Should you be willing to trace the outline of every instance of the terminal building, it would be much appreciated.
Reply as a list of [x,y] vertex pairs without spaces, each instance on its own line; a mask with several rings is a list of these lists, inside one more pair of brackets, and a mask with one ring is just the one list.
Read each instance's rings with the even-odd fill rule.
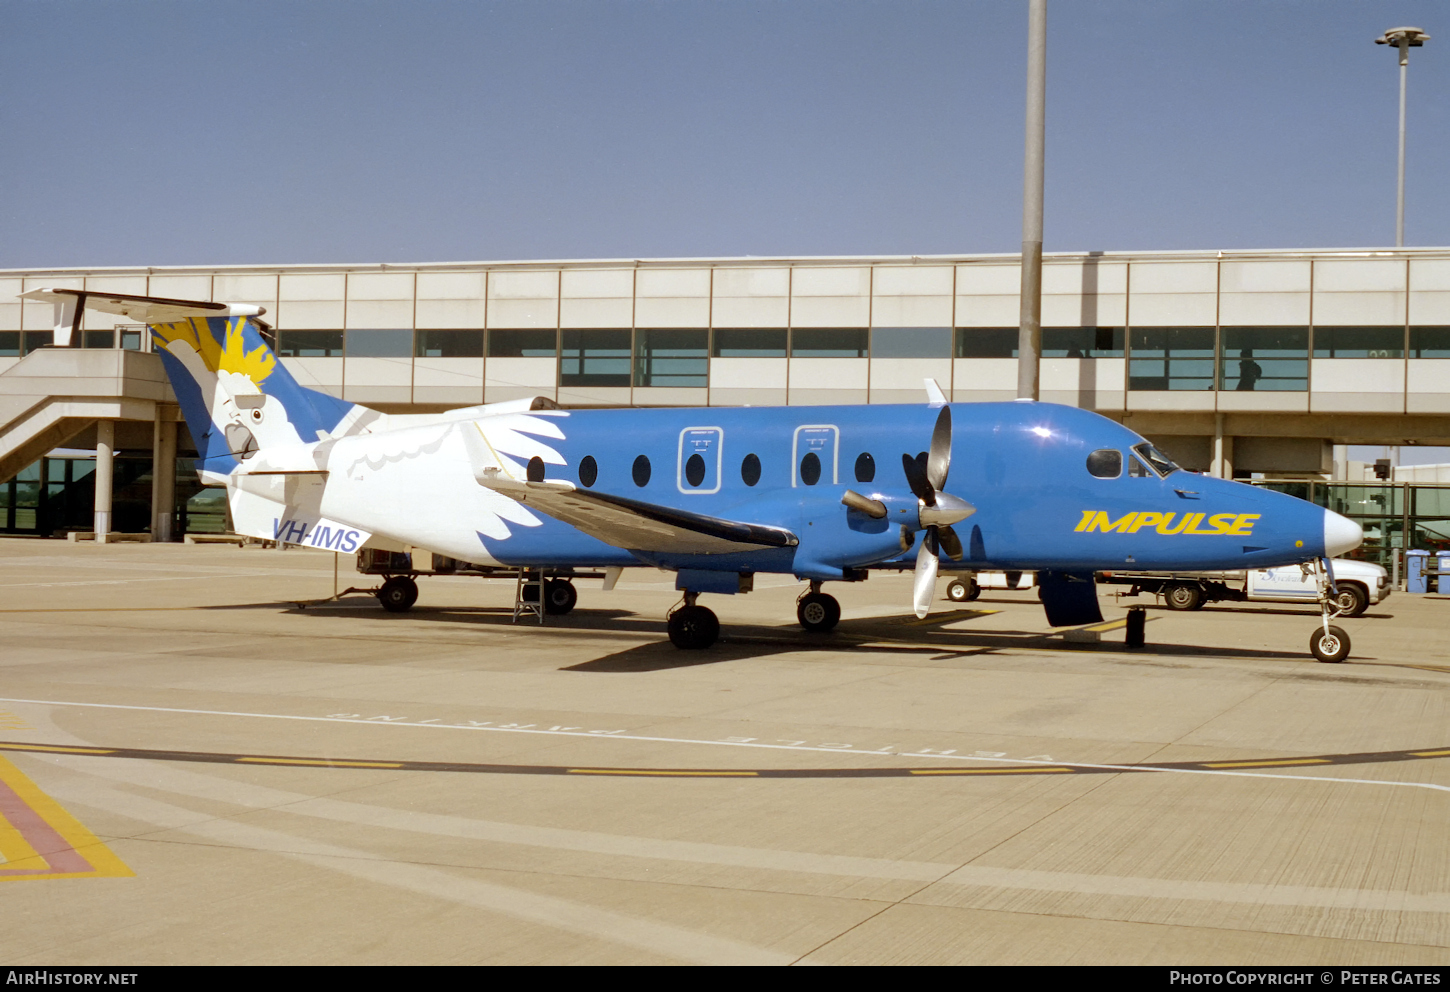
[[[264,305],[282,359],[301,383],[386,412],[422,412],[542,395],[567,407],[901,403],[924,402],[923,379],[933,377],[955,402],[1014,399],[1020,271],[1017,255],[945,256],[608,260],[529,262],[0,270],[0,532],[48,535],[90,530],[97,450],[112,474],[112,530],[165,537],[224,528],[224,504],[216,490],[201,491],[190,466],[194,448],[143,327],[88,310],[77,346],[52,348],[52,307],[16,298],[39,286]],[[1346,444],[1450,445],[1450,248],[1310,251],[1099,252],[1044,256],[1041,399],[1092,409],[1145,435],[1187,468],[1227,477],[1277,479],[1328,499],[1348,473]],[[1386,550],[1438,534],[1439,496],[1420,514],[1408,481],[1374,503],[1344,488],[1341,512],[1380,514],[1379,539]]]

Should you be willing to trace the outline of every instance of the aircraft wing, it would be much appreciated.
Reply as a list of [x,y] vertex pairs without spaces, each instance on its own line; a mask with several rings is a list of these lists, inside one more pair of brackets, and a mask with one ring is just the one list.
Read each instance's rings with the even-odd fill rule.
[[629,550],[715,554],[798,545],[798,536],[785,528],[738,522],[578,488],[564,481],[519,481],[489,469],[478,479],[482,485],[572,526],[612,546]]

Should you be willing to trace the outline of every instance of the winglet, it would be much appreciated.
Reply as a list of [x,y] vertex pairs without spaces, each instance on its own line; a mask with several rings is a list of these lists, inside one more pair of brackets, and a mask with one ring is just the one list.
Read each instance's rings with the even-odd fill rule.
[[933,378],[925,378],[924,383],[928,396],[928,403],[931,408],[939,408],[945,406],[948,402],[937,381]]

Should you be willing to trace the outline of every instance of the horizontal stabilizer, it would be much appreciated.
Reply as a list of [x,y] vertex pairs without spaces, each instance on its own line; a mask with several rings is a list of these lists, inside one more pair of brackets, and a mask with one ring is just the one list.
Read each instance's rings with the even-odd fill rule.
[[574,527],[614,547],[637,551],[716,554],[798,545],[797,535],[783,528],[733,521],[607,494],[581,490],[564,481],[517,481],[496,470],[486,470],[479,478],[480,484]]
[[23,299],[53,303],[55,310],[54,330],[56,346],[70,345],[72,332],[79,329],[83,310],[90,309],[126,317],[140,323],[153,324],[169,323],[195,317],[260,316],[266,312],[264,307],[247,304],[234,304],[94,292],[82,290],[43,287],[20,294]]

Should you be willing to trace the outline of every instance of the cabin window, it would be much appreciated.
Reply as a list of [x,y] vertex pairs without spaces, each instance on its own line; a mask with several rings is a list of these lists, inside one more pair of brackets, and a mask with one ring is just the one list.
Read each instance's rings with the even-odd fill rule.
[[855,477],[857,481],[865,483],[874,481],[875,465],[873,456],[869,453],[863,452],[858,457],[855,463]]
[[1091,453],[1087,459],[1087,469],[1092,476],[1099,478],[1118,478],[1122,472],[1122,452],[1116,449],[1100,449]]
[[701,454],[695,453],[690,456],[685,465],[685,474],[686,480],[690,486],[698,488],[703,482],[706,474],[706,464]]
[[597,479],[597,464],[596,459],[592,456],[585,456],[581,461],[579,465],[578,476],[582,485],[587,488],[593,486]]
[[816,484],[820,478],[822,465],[819,458],[815,452],[808,452],[802,459],[800,465],[800,478],[805,485],[812,486]]
[[639,487],[643,488],[649,483],[651,475],[651,464],[646,455],[640,455],[635,459],[632,469],[632,477],[635,484]]
[[742,460],[741,471],[742,481],[749,487],[755,486],[760,480],[762,468],[759,457],[755,453],[750,453]]

